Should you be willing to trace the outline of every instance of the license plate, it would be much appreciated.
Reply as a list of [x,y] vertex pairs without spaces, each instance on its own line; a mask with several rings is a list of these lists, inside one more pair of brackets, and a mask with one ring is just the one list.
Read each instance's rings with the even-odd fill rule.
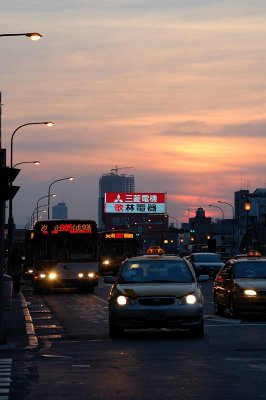
[[160,321],[165,320],[166,316],[166,313],[165,312],[157,311],[151,311],[147,313],[147,320],[150,321]]

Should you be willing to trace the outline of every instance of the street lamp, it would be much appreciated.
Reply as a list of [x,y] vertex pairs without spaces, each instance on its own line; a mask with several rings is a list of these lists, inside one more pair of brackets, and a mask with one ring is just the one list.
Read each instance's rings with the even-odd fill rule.
[[[38,199],[37,204],[36,210],[37,210],[36,212],[37,216],[37,220],[38,222],[39,214],[39,204],[40,200],[45,199],[43,198],[48,198],[48,196],[42,196],[42,197]],[[55,195],[54,193],[49,196],[51,197],[56,197],[56,193]]]
[[[30,224],[33,229],[35,222],[38,220],[37,217],[35,221],[35,212],[37,211],[37,207],[36,207],[33,212],[30,218],[30,222],[31,220]],[[44,209],[43,210],[39,210],[39,213],[42,212],[46,213],[45,212],[48,210]],[[42,206],[44,207],[48,205],[49,204],[45,204],[45,205]]]
[[225,204],[230,206],[232,209],[233,226],[233,251],[235,247],[235,211],[233,205],[230,203],[222,201],[216,201],[219,203]]
[[222,236],[223,234],[223,226],[224,214],[224,210],[220,207],[215,205],[209,204],[209,207],[214,207],[220,209],[222,213]]
[[47,121],[43,122],[35,122],[23,124],[16,128],[11,137],[10,148],[10,167],[13,168],[13,143],[14,137],[17,131],[23,127],[31,125],[45,125],[49,127],[53,126],[55,124],[51,121]]
[[246,228],[247,244],[247,252],[248,252],[250,248],[249,243],[249,233],[248,220],[248,216],[251,209],[251,203],[248,198],[247,198],[244,204],[244,210],[245,208],[247,218],[246,219]]
[[[177,218],[170,215],[168,215],[168,217],[174,219],[176,224],[176,228],[178,228],[178,223]],[[167,218],[167,215],[166,216]]]
[[48,192],[48,197],[47,195],[48,199],[48,221],[50,218],[50,196],[51,198],[50,191],[51,187],[54,183],[65,180],[69,180],[71,181],[75,178],[73,177],[65,177],[67,178],[62,178],[54,181],[49,185]]
[[9,36],[7,37],[14,36],[25,36],[29,38],[33,41],[38,41],[41,37],[42,39],[42,35],[40,33],[34,32],[31,32],[29,33],[10,34],[0,34],[0,37],[5,37]]
[[36,160],[37,161],[26,161],[18,163],[13,166],[13,168],[17,167],[18,165],[31,163],[32,164],[39,165],[40,163],[40,162]]
[[[10,144],[10,167],[14,169],[13,162],[13,143],[14,137],[17,131],[22,128],[26,126],[33,125],[44,125],[49,126],[49,127],[54,125],[54,123],[50,121],[47,121],[43,122],[35,122],[23,124],[16,128],[14,132],[12,134]],[[10,250],[12,245],[13,239],[13,212],[12,208],[13,204],[12,199],[9,199],[9,208],[8,229],[8,236],[9,250]],[[12,186],[12,182],[10,182],[10,186]]]
[[[4,299],[3,292],[3,288],[4,280],[3,282],[4,268],[4,237],[5,215],[5,201],[1,200],[0,203],[0,290],[1,288],[0,297],[0,344],[5,343],[6,341],[4,331],[4,321],[2,309],[3,309],[3,303]],[[2,148],[1,128],[2,100],[1,102],[2,95],[0,91],[0,168],[5,167],[6,165],[5,152],[6,150]],[[19,36],[24,35],[29,38],[33,40],[37,40],[43,36],[39,33],[33,32],[22,34],[1,34],[0,37],[9,36]]]

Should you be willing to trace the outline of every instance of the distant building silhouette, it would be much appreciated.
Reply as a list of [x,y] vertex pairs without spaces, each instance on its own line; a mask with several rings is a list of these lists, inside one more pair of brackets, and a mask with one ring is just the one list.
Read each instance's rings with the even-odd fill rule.
[[67,219],[68,217],[68,208],[64,202],[61,202],[52,207],[52,218],[55,219]]
[[107,174],[102,175],[99,180],[99,188],[98,211],[98,225],[100,229],[104,228],[105,226],[104,203],[104,199],[105,193],[109,192],[113,192],[132,193],[135,191],[135,180],[134,175],[118,174],[116,169],[116,173],[112,172]]

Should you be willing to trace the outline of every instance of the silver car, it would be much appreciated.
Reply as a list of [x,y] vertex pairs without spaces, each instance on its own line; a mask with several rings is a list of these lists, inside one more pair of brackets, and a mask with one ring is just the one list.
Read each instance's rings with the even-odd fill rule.
[[[110,337],[115,338],[121,336],[125,329],[167,328],[172,329],[186,328],[196,337],[204,337],[203,305],[203,296],[192,267],[187,260],[174,256],[146,255],[127,259],[122,266],[117,277],[104,277],[105,283],[113,283],[109,297],[109,331]],[[209,275],[199,277],[199,281],[208,281]]]
[[213,253],[204,252],[200,253],[192,253],[188,258],[194,269],[196,274],[196,276],[198,276],[202,274],[208,274],[211,276],[215,276],[220,270],[224,265],[224,263],[221,258],[220,254],[216,253]]

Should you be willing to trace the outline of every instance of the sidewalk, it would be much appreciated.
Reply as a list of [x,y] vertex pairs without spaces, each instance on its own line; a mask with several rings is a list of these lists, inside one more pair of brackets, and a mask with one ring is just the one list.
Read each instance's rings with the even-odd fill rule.
[[7,340],[7,344],[0,344],[0,350],[17,348],[21,349],[26,348],[35,348],[38,344],[31,317],[22,291],[17,297],[13,297],[11,303],[11,308],[8,310],[4,310],[4,323]]

